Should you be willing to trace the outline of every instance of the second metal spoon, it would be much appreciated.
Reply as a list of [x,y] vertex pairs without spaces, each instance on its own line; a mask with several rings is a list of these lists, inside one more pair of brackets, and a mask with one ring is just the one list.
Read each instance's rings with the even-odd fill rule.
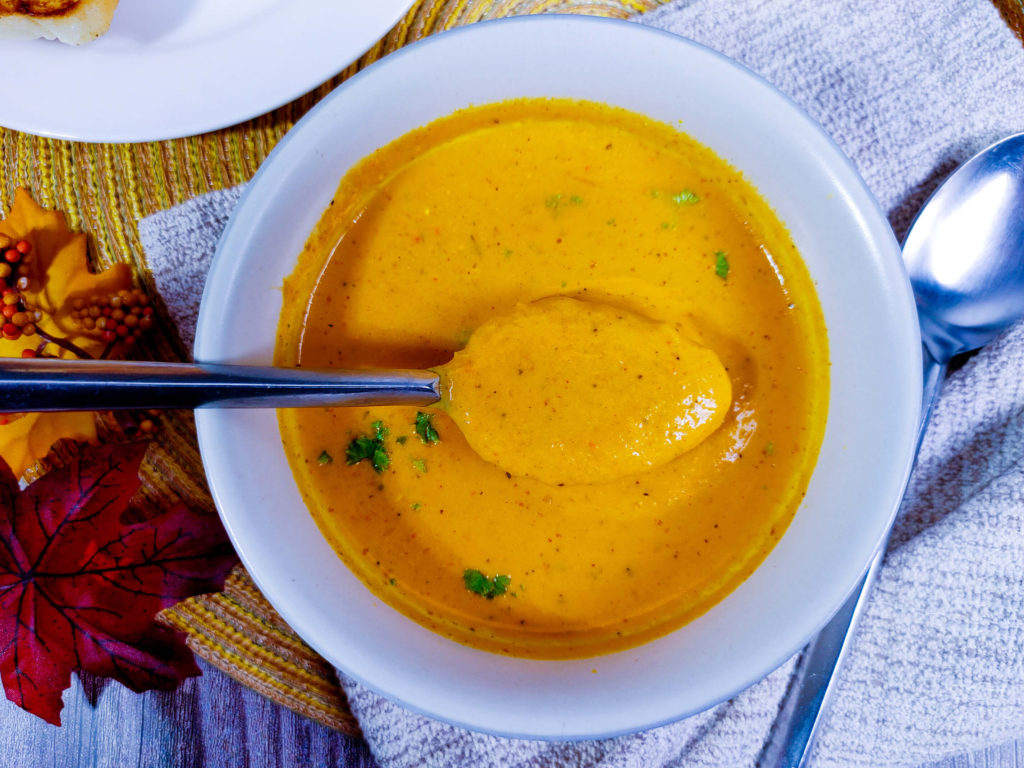
[[[903,255],[918,306],[923,346],[923,404],[918,446],[926,428],[948,366],[954,356],[981,348],[1024,317],[1024,133],[1005,138],[974,156],[951,175],[922,207],[903,244]],[[842,662],[886,551],[884,540],[866,575],[845,604],[808,647],[794,690],[791,714],[773,738],[760,765],[794,767],[803,765],[834,687],[836,673]]]

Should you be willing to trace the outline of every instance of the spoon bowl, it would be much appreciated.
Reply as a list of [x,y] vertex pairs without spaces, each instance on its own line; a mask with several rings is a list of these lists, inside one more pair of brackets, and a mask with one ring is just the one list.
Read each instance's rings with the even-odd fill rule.
[[983,151],[958,168],[928,200],[910,228],[903,246],[903,256],[915,293],[925,345],[936,360],[947,361],[954,356],[984,346],[1019,318],[1024,310],[1024,176],[1024,132],[1001,140]]

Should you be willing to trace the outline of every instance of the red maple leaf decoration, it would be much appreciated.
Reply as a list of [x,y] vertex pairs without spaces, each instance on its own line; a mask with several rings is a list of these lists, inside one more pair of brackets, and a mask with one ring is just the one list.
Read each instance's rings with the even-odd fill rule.
[[121,523],[122,513],[140,485],[138,471],[147,443],[87,446],[75,461],[40,478],[21,492],[8,466],[0,458],[0,673],[8,699],[47,721],[59,725],[63,691],[70,686],[71,672],[80,670],[118,680],[133,690],[173,689],[182,678],[201,674],[180,634],[154,622],[155,613],[187,597],[220,589],[236,557],[217,518],[179,505],[145,522]]

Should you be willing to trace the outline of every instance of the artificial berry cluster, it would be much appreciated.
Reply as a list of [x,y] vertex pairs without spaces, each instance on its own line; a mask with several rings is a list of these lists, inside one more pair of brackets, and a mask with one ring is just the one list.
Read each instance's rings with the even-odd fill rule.
[[153,309],[148,296],[139,289],[118,291],[114,293],[74,299],[72,303],[71,318],[83,333],[98,337],[109,344],[120,342],[129,347],[153,327]]
[[41,316],[25,299],[23,292],[29,288],[30,263],[32,256],[32,244],[24,239],[16,241],[5,235],[0,234],[0,302],[0,333],[5,339],[14,340],[23,336],[33,336],[36,332],[36,323]]

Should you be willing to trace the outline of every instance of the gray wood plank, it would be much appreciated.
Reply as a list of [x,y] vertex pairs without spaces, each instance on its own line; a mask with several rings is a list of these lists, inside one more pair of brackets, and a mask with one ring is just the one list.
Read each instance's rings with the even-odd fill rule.
[[[5,700],[0,702],[0,768],[300,768],[311,767],[378,768],[364,741],[332,731],[273,703],[201,661],[203,677],[187,680],[176,691],[135,694],[118,684],[88,677],[84,683],[75,678],[71,689],[65,694],[64,725],[58,728],[29,715]],[[921,768],[1024,768],[1024,738],[930,764]]]
[[997,745],[963,755],[932,763],[921,768],[1024,768],[1024,738],[1001,745]]
[[0,704],[0,768],[302,768],[306,766],[343,766],[347,768],[377,768],[363,740],[342,735],[277,705],[200,661],[203,677],[187,680],[174,692],[133,693],[117,683],[87,678],[84,684],[75,677],[72,688],[64,695],[63,727],[53,727],[4,700]]

